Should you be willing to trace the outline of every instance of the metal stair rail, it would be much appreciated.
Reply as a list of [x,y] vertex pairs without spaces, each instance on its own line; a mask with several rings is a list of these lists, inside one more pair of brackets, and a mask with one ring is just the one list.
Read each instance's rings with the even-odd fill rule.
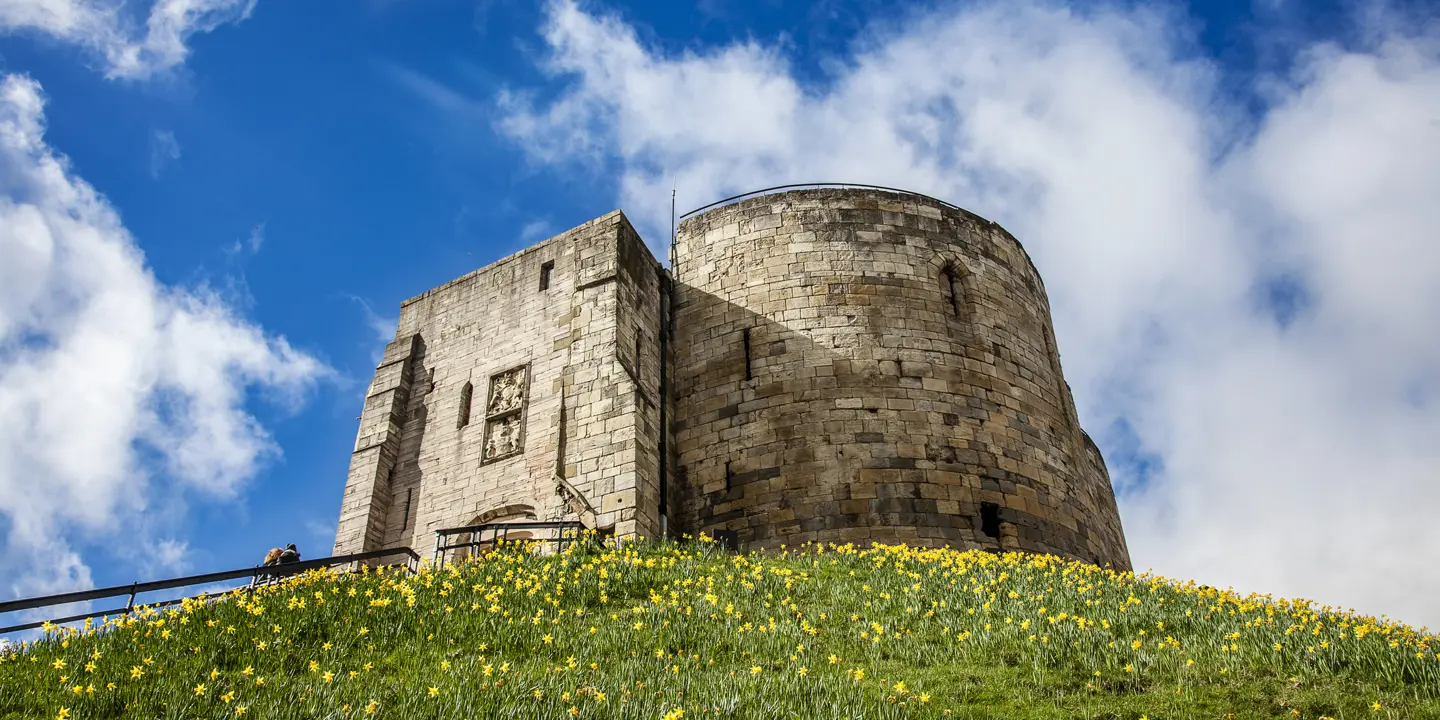
[[[0,635],[43,627],[48,624],[59,625],[98,617],[129,614],[136,608],[136,594],[248,578],[251,583],[206,597],[217,597],[228,593],[251,590],[256,584],[275,580],[314,569],[362,562],[403,555],[405,568],[412,573],[418,570],[420,556],[409,547],[402,547],[267,566],[260,566],[188,576],[166,580],[155,581],[0,602],[0,614],[128,595],[127,605],[122,608],[96,611],[45,621],[32,622],[0,627]],[[162,601],[142,606],[152,608],[178,604],[191,597]]]
[[[586,525],[578,521],[531,521],[518,522],[489,523],[437,530],[433,561],[437,567],[443,566],[448,552],[452,550],[465,549],[473,551],[488,549],[500,543],[527,543],[554,544],[557,552],[563,550],[566,545],[579,541]],[[533,531],[552,531],[552,537],[527,536]],[[510,532],[528,532],[524,538],[510,538]],[[449,538],[458,535],[462,537],[451,543]],[[489,538],[484,537],[488,531]]]

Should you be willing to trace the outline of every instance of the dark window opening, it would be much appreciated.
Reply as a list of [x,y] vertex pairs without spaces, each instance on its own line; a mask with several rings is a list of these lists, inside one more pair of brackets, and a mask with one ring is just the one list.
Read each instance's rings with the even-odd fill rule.
[[716,530],[711,533],[713,538],[721,547],[733,551],[738,551],[738,532],[731,530]]
[[952,267],[948,266],[942,270],[941,278],[942,284],[942,291],[946,296],[951,306],[952,313],[957,317],[963,317],[963,294],[957,280],[955,271]]
[[547,261],[542,264],[540,274],[539,290],[543,291],[548,290],[550,286],[551,278],[554,267],[554,261]]
[[981,513],[981,530],[987,537],[999,539],[1000,535],[1000,529],[999,506],[994,503],[987,503],[981,503],[980,509]]
[[408,521],[410,516],[413,496],[413,488],[407,489],[407,494],[404,509],[404,513],[402,521],[402,531],[408,528]]
[[745,380],[752,380],[751,334],[750,328],[745,328],[742,332],[742,338],[745,367]]
[[456,429],[465,427],[468,423],[470,419],[473,390],[473,384],[467,381],[461,390],[459,415]]
[[727,493],[731,490],[732,475],[731,466],[731,462],[727,461],[724,466],[725,476],[725,484],[724,488]]

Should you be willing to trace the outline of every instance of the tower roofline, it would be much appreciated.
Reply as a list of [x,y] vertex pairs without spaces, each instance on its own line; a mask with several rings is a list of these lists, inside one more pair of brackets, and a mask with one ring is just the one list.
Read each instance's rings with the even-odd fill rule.
[[943,208],[959,213],[972,221],[1001,232],[1017,246],[1040,285],[1044,287],[1043,277],[1023,244],[1012,234],[998,223],[947,201],[919,192],[903,189],[869,184],[834,182],[819,182],[815,183],[794,183],[745,192],[696,208],[677,217],[680,225],[714,210],[735,204],[760,200],[774,196],[828,190],[859,192],[889,193],[931,202]]
[[403,308],[427,297],[441,292],[508,263],[518,260],[536,251],[550,243],[565,236],[580,232],[592,227],[617,220],[634,230],[633,225],[620,209],[615,209],[601,216],[532,244],[520,250],[497,259],[450,281],[402,301],[400,306]]

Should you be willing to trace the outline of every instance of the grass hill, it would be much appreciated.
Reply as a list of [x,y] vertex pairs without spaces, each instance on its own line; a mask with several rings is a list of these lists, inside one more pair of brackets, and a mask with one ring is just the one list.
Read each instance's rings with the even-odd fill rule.
[[132,616],[89,631],[58,631],[0,659],[0,718],[76,719],[107,718],[374,718],[861,718],[1440,718],[1440,639],[1415,630],[1300,602],[1240,596],[1187,582],[1116,573],[1051,557],[905,548],[802,547],[771,554],[731,554],[704,542],[579,548],[549,556],[508,548],[456,566],[420,572],[309,573],[259,591]]

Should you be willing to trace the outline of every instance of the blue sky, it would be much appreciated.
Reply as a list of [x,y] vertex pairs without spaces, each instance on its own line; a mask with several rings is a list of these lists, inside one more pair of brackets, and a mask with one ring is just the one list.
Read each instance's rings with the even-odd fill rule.
[[[1108,456],[1137,565],[1214,584],[1307,597],[1435,623],[1427,599],[1440,585],[1409,570],[1440,559],[1440,537],[1418,509],[1439,502],[1437,385],[1440,260],[1433,240],[1440,175],[1440,44],[1426,4],[1270,0],[1164,4],[753,2],[527,4],[474,0],[162,0],[123,7],[99,0],[0,0],[0,128],[37,124],[0,157],[1,258],[28,258],[0,276],[0,340],[0,490],[1,596],[249,565],[269,547],[295,541],[307,556],[327,555],[364,390],[402,300],[618,206],[661,248],[672,184],[684,210],[756,186],[819,180],[880,183],[932,193],[1000,222],[1024,241],[1047,280],[1062,354],[1084,421]],[[94,346],[75,327],[135,328]],[[44,173],[45,157],[69,158],[64,182]],[[1374,545],[1406,548],[1403,558],[1370,563]],[[48,220],[48,233],[20,222],[27,207]],[[103,197],[78,202],[67,193],[87,184]],[[99,262],[100,247],[144,253]],[[155,18],[180,9],[181,22],[162,27]],[[63,227],[67,215],[96,233]]]

